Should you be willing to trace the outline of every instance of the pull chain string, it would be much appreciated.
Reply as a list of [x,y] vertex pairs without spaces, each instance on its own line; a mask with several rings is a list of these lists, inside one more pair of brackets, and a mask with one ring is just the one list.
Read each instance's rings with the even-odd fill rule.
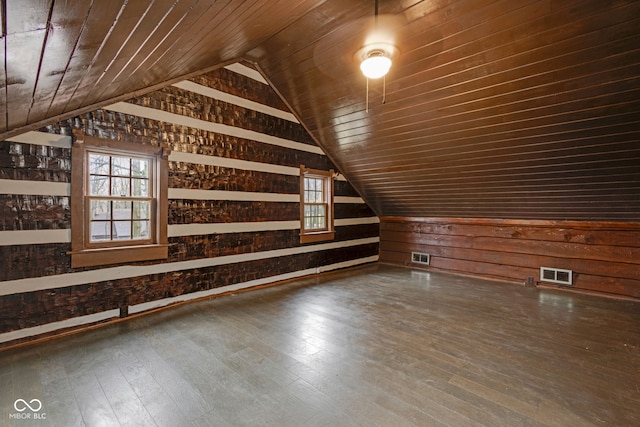
[[[378,0],[374,0],[374,17],[375,27],[377,31],[378,21],[379,7]],[[365,112],[368,113],[369,111],[368,104],[369,106],[369,79],[367,76],[366,81],[366,99]],[[383,86],[383,105],[385,102],[386,97],[385,92],[385,86]],[[385,84],[384,81],[383,84]]]
[[367,76],[366,81],[366,98],[365,111],[367,114],[369,110],[368,106],[369,102],[369,79]]
[[387,75],[383,76],[383,91],[382,104],[385,104],[386,102],[386,76]]

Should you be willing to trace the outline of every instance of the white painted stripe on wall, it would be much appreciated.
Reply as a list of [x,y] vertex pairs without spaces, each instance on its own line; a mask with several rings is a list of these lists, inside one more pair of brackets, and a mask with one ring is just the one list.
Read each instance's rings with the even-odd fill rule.
[[[178,188],[168,188],[168,199],[211,200],[244,201],[300,202],[300,194],[269,193],[236,191],[191,189]],[[37,181],[0,180],[0,194],[23,195],[33,195],[70,196],[70,184],[66,183]],[[361,197],[334,196],[334,203],[349,204],[361,204],[365,203]]]
[[181,224],[168,225],[168,237],[179,237],[197,235],[218,234],[271,231],[300,229],[300,221],[265,221],[263,222],[222,223]]
[[132,314],[163,307],[172,304],[217,295],[223,293],[237,291],[257,286],[298,278],[315,274],[321,272],[325,272],[334,270],[378,261],[379,256],[375,255],[370,257],[338,263],[321,267],[318,269],[307,269],[289,273],[250,281],[208,290],[191,293],[165,299],[153,301],[132,306],[129,306],[129,313]]
[[216,190],[182,189],[168,188],[168,199],[175,199],[202,200],[249,201],[280,202],[299,202],[300,198],[299,194],[264,193],[254,192],[230,191]]
[[[290,221],[275,221],[228,223],[209,223],[175,224],[168,226],[168,237],[180,237],[198,235],[251,232],[274,231],[283,230],[295,230],[300,228],[300,221],[296,220]],[[379,223],[379,217],[367,217],[363,218],[355,218],[337,219],[333,222],[336,227],[349,226]]]
[[264,78],[261,73],[256,70],[239,63],[235,63],[224,67],[224,68],[236,73],[243,75],[252,79],[260,82],[264,84],[269,84]]
[[185,116],[156,109],[132,104],[125,102],[119,102],[103,108],[107,110],[123,113],[160,121],[181,125],[236,137],[260,142],[276,146],[323,155],[324,153],[320,147],[284,139],[261,133],[228,125],[210,122]]
[[[300,202],[300,194],[267,193],[217,190],[185,189],[181,188],[168,188],[168,199],[211,200],[244,201]],[[36,181],[0,180],[0,194],[23,195],[33,195],[70,196],[70,184],[66,183]],[[352,204],[363,204],[364,200],[359,197],[336,196],[333,203]]]
[[0,246],[21,245],[43,244],[58,243],[69,243],[71,240],[71,233],[70,229],[48,229],[46,230],[14,230],[0,231]]
[[[271,231],[300,229],[300,221],[274,221],[222,223],[208,223],[174,224],[168,225],[168,237],[180,237],[197,235]],[[69,229],[62,229],[48,230],[18,230],[0,231],[0,246],[41,244],[62,243],[69,243],[71,239],[71,233]],[[362,218],[354,218],[336,219],[334,223],[336,227],[379,223],[379,217],[364,217]]]
[[[296,203],[300,202],[300,194],[268,193],[218,190],[186,189],[168,188],[168,199],[204,200],[246,201],[281,202],[287,202]],[[364,200],[358,197],[335,196],[334,203],[338,204],[365,204]]]
[[[225,167],[253,171],[295,176],[300,176],[300,167],[284,166],[266,163],[255,162],[251,161],[215,156],[193,153],[189,153],[173,151],[170,154],[168,159],[171,161]],[[340,181],[346,181],[346,178],[340,174],[334,178]]]
[[357,225],[372,224],[376,224],[380,222],[379,217],[360,217],[358,218],[353,218],[335,219],[334,224],[336,226],[350,226]]
[[296,123],[300,123],[292,113],[240,97],[189,81],[183,81],[172,85],[173,86],[214,99],[255,111]]
[[275,250],[192,260],[178,262],[147,265],[129,265],[56,275],[21,279],[0,282],[0,295],[5,295],[66,287],[97,282],[187,270],[265,259],[326,250],[375,243],[379,243],[379,237],[374,237],[338,242],[334,242]]
[[196,164],[217,166],[238,169],[278,174],[286,175],[299,176],[300,171],[299,167],[291,167],[250,161],[237,159],[199,154],[172,151],[169,156],[169,161],[191,163]]
[[33,181],[0,179],[0,194],[23,195],[33,195],[70,196],[70,184],[63,182]]
[[19,339],[30,337],[71,327],[94,323],[114,318],[115,317],[119,317],[119,309],[115,309],[107,311],[84,316],[77,317],[57,322],[48,323],[43,325],[21,329],[1,334],[0,335],[0,343],[7,342]]
[[71,148],[71,136],[59,135],[36,131],[31,131],[6,139],[8,141],[55,147],[62,148]]
[[334,203],[339,204],[363,204],[365,203],[363,199],[359,197],[338,196],[334,196]]

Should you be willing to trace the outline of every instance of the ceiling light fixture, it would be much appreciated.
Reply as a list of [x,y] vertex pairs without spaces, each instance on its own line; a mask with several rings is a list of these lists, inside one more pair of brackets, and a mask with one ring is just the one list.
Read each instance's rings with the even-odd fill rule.
[[360,70],[366,78],[366,89],[365,112],[368,112],[369,96],[369,79],[376,79],[383,78],[382,87],[382,104],[386,102],[386,76],[392,65],[393,60],[398,55],[398,51],[395,45],[395,37],[392,25],[384,25],[390,23],[386,14],[383,21],[379,23],[379,9],[378,0],[374,0],[374,13],[373,30],[367,34],[365,44],[355,53],[355,58],[360,64]]
[[365,77],[372,79],[376,79],[385,76],[389,71],[392,64],[392,60],[384,50],[380,49],[374,49],[366,53],[366,58],[360,63],[360,68]]
[[382,104],[386,102],[386,76],[391,68],[393,59],[398,55],[398,50],[394,45],[384,42],[379,42],[366,45],[357,51],[356,58],[360,63],[360,70],[366,78],[366,89],[365,112],[368,112],[369,96],[369,79],[376,79],[383,78],[382,88],[383,92]]

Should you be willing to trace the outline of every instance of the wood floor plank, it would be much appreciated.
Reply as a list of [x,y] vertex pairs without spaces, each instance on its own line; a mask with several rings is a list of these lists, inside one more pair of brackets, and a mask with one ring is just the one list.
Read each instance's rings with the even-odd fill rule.
[[132,426],[147,426],[155,424],[152,417],[142,403],[131,386],[117,366],[110,364],[100,366],[94,370],[98,381],[121,425]]
[[3,402],[0,406],[0,415],[3,420],[10,420],[10,415],[16,412],[13,407],[14,403],[17,398],[14,389],[14,385],[13,366],[12,359],[8,353],[6,356],[1,358],[2,362],[0,365],[0,384],[3,384],[0,388],[0,402]]
[[[567,426],[640,426],[640,302],[616,300],[380,265],[341,271],[281,285],[173,307],[117,324],[31,346],[0,351],[0,425],[77,426],[93,425],[222,426],[456,426],[460,425],[552,427]],[[47,422],[29,424],[8,418],[15,400],[24,395],[40,399],[47,411]]]
[[93,371],[80,369],[70,373],[69,377],[73,393],[78,403],[85,425],[119,425],[117,417],[98,381]]
[[43,401],[46,405],[46,410],[47,418],[52,420],[52,425],[63,425],[72,427],[85,425],[80,408],[74,394],[72,386],[64,365],[65,356],[64,353],[55,348],[50,348],[43,360],[43,365],[40,371],[40,379],[44,392]]

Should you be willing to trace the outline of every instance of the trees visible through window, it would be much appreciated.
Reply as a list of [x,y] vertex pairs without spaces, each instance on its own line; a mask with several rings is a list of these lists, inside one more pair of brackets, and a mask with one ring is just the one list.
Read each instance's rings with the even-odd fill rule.
[[87,199],[90,212],[90,243],[129,240],[150,240],[151,215],[153,199],[151,195],[152,183],[152,168],[153,158],[130,157],[99,152],[88,152],[89,176],[89,193]]
[[304,226],[305,230],[314,230],[318,231],[327,229],[327,209],[328,205],[327,198],[327,190],[326,179],[312,176],[304,177]]
[[326,240],[330,240],[334,238],[333,218],[333,171],[324,171],[308,169],[302,166],[300,172],[301,180],[301,242],[304,243]]

